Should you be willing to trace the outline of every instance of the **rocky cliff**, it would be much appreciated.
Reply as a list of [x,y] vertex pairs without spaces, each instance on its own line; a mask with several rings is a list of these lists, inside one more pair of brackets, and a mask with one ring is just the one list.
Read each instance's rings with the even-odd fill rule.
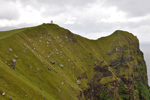
[[139,42],[137,38],[133,34],[123,31],[117,30],[112,34],[106,37],[99,38],[98,40],[89,40],[87,39],[72,33],[68,30],[58,26],[54,24],[43,24],[35,27],[19,29],[10,31],[0,32],[0,94],[0,100],[150,100],[150,93],[148,85],[147,76],[147,72],[146,65],[144,60],[143,55],[139,48]]

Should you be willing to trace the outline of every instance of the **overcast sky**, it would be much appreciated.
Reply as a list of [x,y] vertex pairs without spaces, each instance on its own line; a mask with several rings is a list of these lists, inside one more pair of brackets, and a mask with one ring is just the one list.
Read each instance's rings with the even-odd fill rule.
[[150,10],[149,12],[150,7],[150,5],[149,7],[150,1],[148,0],[77,0],[25,0],[0,0],[0,30],[6,30],[16,28],[24,27],[28,27],[41,24],[43,23],[50,22],[50,20],[52,20],[57,24],[61,26],[69,29],[73,32],[89,38],[92,39],[96,39],[102,36],[105,36],[110,34],[116,30],[119,29],[128,31],[137,35],[140,40],[140,42],[150,42],[149,36],[150,37],[149,31],[150,33]]
[[[0,0],[0,31],[13,29],[15,28],[28,27],[41,24],[50,22],[52,20],[57,24],[70,30],[74,33],[79,34],[85,37],[92,39],[96,39],[102,36],[106,36],[112,33],[116,30],[123,30],[128,31],[132,33],[138,37],[142,46],[141,47],[143,50],[146,57],[145,57],[147,62],[149,61],[148,56],[150,56],[150,32],[150,8],[149,3],[150,5],[150,0]],[[147,45],[142,45],[145,44]]]

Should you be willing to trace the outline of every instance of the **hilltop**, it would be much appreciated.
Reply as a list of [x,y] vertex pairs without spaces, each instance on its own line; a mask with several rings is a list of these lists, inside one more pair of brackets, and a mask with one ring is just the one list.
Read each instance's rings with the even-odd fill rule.
[[136,36],[128,32],[119,30],[116,31],[109,36],[100,38],[96,40],[91,40],[72,33],[72,32],[59,26],[55,24],[43,24],[38,26],[14,30],[8,31],[0,32],[0,94],[0,100],[150,100],[150,93],[148,85],[146,64],[145,63],[142,52],[139,48],[139,42]]

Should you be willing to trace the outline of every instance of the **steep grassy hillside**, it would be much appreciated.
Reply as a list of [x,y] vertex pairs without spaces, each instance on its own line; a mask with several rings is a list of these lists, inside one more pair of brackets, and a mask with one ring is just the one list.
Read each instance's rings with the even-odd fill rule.
[[137,38],[130,33],[123,31],[115,31],[112,35],[95,40],[89,40],[80,36],[74,34],[69,31],[54,24],[42,24],[42,25],[34,27],[15,30],[10,31],[0,32],[0,94],[0,100],[150,100],[150,93],[148,88],[147,79],[147,75],[145,62],[143,58],[143,53],[139,49],[139,43]]

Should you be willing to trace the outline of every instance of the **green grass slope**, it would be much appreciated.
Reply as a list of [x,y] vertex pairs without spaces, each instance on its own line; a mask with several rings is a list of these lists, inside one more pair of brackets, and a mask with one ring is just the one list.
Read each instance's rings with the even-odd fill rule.
[[130,33],[123,31],[115,31],[112,35],[95,40],[89,40],[80,36],[76,35],[72,33],[68,30],[61,27],[55,24],[44,24],[34,27],[15,30],[10,31],[0,32],[0,96],[0,100],[66,100],[130,100],[150,100],[150,94],[148,89],[146,67],[142,52],[139,49],[138,39]]

